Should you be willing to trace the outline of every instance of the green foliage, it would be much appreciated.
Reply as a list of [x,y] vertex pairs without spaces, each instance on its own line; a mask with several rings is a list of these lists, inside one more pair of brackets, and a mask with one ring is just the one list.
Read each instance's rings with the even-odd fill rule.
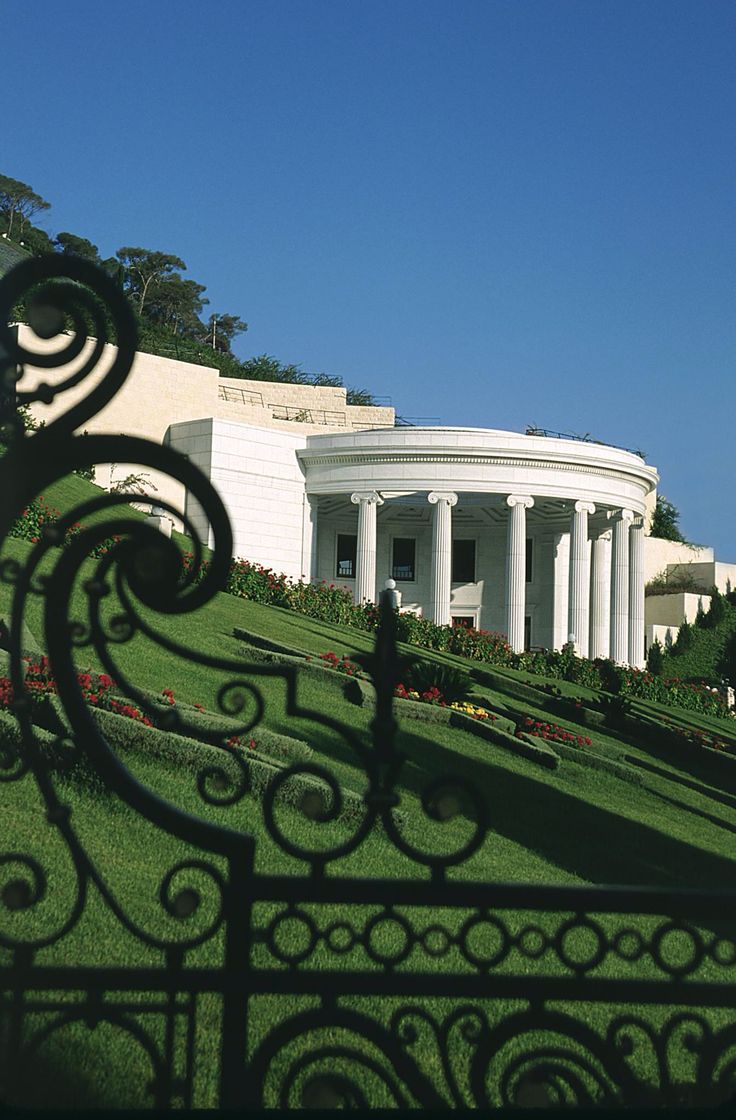
[[650,535],[658,538],[687,543],[679,527],[679,510],[663,495],[658,493],[650,530]]
[[492,632],[459,626],[457,627],[439,625],[429,619],[416,615],[410,611],[397,615],[397,635],[399,640],[429,649],[446,652],[478,661],[511,665],[515,657],[504,636]]
[[717,604],[715,608],[715,618],[711,619],[711,610],[706,614],[701,628],[686,627],[684,644],[681,638],[682,626],[677,640],[665,657],[664,673],[687,680],[703,680],[712,685],[719,684],[724,674],[722,663],[725,648],[736,629],[736,606],[730,603],[727,596],[719,595],[712,600]]
[[270,569],[239,559],[231,562],[227,585],[227,591],[231,594],[262,603],[279,606],[288,606],[288,583],[285,576],[276,574]]
[[683,572],[670,578],[666,570],[654,576],[650,582],[645,585],[645,596],[662,595],[684,592],[689,594],[698,590],[695,579],[691,573]]
[[735,628],[725,642],[717,663],[717,667],[720,674],[732,686],[736,686],[736,630]]
[[703,627],[706,618],[705,611],[703,606],[702,597],[699,597],[694,626],[699,627]]
[[673,649],[673,654],[679,654],[683,653],[692,647],[694,642],[694,638],[692,626],[685,620],[678,629],[677,637],[674,644]]
[[704,625],[709,629],[714,629],[726,618],[727,606],[726,601],[716,586],[710,590],[711,600],[710,608],[704,620]]
[[[43,494],[32,500],[8,531],[8,536],[26,540],[32,543],[38,542],[45,531],[53,530],[53,526],[60,516],[60,511],[47,503]],[[78,530],[78,524],[67,531],[67,540]]]
[[418,660],[407,667],[403,674],[403,682],[406,687],[423,694],[435,689],[440,693],[443,700],[448,704],[467,700],[473,688],[471,678],[467,672],[453,666],[430,661]]
[[572,682],[595,688],[600,687],[600,677],[595,664],[587,659],[578,657],[572,649],[566,648],[562,650],[527,651],[514,657],[513,662],[515,666],[539,675]]
[[659,640],[655,640],[650,647],[647,658],[647,667],[648,671],[652,676],[657,677],[662,675],[664,664],[664,652],[661,644]]
[[205,305],[210,301],[204,297],[205,287],[190,279],[183,279],[179,274],[172,274],[151,287],[145,310],[146,317],[154,323],[159,324],[175,334],[196,337],[203,332],[203,326],[199,318]]
[[237,315],[220,313],[211,315],[208,321],[206,331],[203,338],[213,349],[226,353],[230,353],[232,343],[235,337],[247,331],[249,325]]
[[[230,375],[258,381],[271,381],[295,384],[332,387],[343,387],[343,380],[339,377],[322,373],[310,375],[297,364],[283,364],[272,355],[262,354],[239,363],[239,372]],[[368,390],[357,389],[347,389],[347,403],[353,405],[372,405],[376,402]]]
[[182,259],[176,255],[148,249],[142,247],[124,246],[117,250],[118,259],[125,269],[125,281],[128,294],[136,304],[139,314],[143,314],[149,294],[153,297],[157,288],[168,279],[177,274],[177,270],[186,270],[186,265]]
[[54,240],[55,249],[63,254],[77,257],[95,264],[101,264],[98,247],[86,238],[64,231],[58,234]]
[[0,175],[0,219],[1,227],[8,237],[17,241],[27,240],[30,219],[38,213],[50,209],[50,204],[33,190],[29,185],[8,176]]

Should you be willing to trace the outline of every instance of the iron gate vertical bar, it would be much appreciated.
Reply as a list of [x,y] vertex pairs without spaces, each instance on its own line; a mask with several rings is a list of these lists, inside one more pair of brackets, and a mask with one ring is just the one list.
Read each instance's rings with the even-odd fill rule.
[[242,1108],[253,1096],[253,1087],[246,1084],[246,1066],[248,1035],[248,1016],[251,987],[248,981],[251,972],[252,898],[254,855],[254,844],[250,838],[239,838],[240,842],[235,852],[228,858],[229,870],[223,902],[225,940],[222,999],[222,1025],[220,1091],[219,1107],[224,1108]]

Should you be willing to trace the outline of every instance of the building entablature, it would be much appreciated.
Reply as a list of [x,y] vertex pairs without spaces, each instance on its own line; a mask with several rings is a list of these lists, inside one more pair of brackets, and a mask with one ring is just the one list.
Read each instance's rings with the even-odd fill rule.
[[309,436],[297,455],[305,474],[307,493],[313,496],[347,494],[367,486],[399,502],[429,491],[449,491],[464,495],[467,502],[488,499],[490,506],[511,493],[526,493],[551,500],[539,511],[562,512],[569,502],[582,501],[597,505],[600,519],[607,511],[626,508],[643,517],[647,512],[647,498],[656,488],[658,473],[634,453],[606,445],[491,430],[463,428],[418,428],[409,430],[384,430],[342,435]]

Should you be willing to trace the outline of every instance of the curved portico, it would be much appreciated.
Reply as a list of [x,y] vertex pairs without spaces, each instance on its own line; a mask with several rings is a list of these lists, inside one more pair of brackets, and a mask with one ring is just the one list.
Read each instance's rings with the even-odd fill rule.
[[656,486],[658,474],[635,453],[601,444],[482,429],[454,428],[412,428],[307,436],[306,445],[297,450],[316,531],[312,576],[350,587],[357,600],[375,599],[386,578],[396,578],[403,605],[444,624],[454,619],[506,633],[516,651],[527,645],[558,647],[571,640],[581,655],[610,656],[622,663],[643,664],[643,578],[641,543],[648,499]]

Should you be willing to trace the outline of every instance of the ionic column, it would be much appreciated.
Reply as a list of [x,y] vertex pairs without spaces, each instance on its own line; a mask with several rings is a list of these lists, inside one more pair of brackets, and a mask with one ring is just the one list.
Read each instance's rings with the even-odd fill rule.
[[435,506],[433,524],[431,563],[430,610],[432,620],[439,625],[448,625],[450,621],[452,526],[451,521],[451,509],[458,502],[457,494],[450,492],[432,492],[428,494],[428,502]]
[[628,660],[630,665],[636,668],[644,668],[646,663],[644,653],[645,607],[644,585],[644,525],[642,519],[638,519],[630,526],[629,537],[629,616],[628,639]]
[[506,620],[508,641],[515,652],[523,652],[524,646],[525,595],[526,585],[526,510],[534,506],[534,500],[531,496],[509,495],[506,501],[511,510],[508,525],[508,537],[506,575]]
[[351,503],[358,505],[358,524],[356,558],[356,578],[354,596],[356,604],[375,601],[376,577],[376,530],[377,505],[384,501],[376,491],[367,492],[356,492],[351,495]]
[[610,658],[618,664],[628,664],[629,647],[629,528],[633,519],[633,512],[628,509],[621,509],[612,519],[611,601],[610,616]]
[[571,522],[569,574],[568,621],[568,635],[574,635],[574,647],[577,654],[582,657],[588,656],[588,644],[589,571],[588,552],[588,515],[595,513],[595,507],[591,502],[577,501],[574,506]]
[[590,587],[590,630],[588,655],[591,659],[608,657],[610,649],[610,619],[609,615],[611,592],[611,531],[607,530],[592,540]]

